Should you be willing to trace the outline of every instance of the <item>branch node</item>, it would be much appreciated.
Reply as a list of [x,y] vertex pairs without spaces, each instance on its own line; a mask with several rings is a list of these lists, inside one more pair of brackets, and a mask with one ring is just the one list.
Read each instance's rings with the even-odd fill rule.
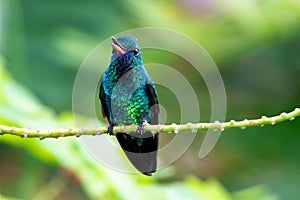
[[[26,127],[24,127],[23,130],[24,133],[28,133],[29,131],[30,130]],[[14,132],[15,130],[15,128],[10,128],[10,131]]]
[[159,130],[160,132],[162,130],[164,126],[160,124],[157,125]]
[[65,131],[66,130],[62,129],[60,131],[60,136],[63,137],[65,136]]
[[222,127],[222,124],[218,121],[217,120],[212,124],[213,130],[213,131],[217,131],[219,128],[221,131]]
[[180,133],[179,132],[179,131],[176,127],[174,130],[175,135],[176,134]]
[[268,121],[268,118],[266,116],[262,116],[261,119],[265,121]]
[[201,129],[205,129],[206,127],[207,126],[203,123],[201,123],[200,127]]
[[172,123],[171,126],[173,127],[175,135],[176,134],[178,134],[179,133],[178,126],[176,123]]
[[287,117],[287,113],[285,112],[283,112],[279,115],[283,118],[286,118]]
[[193,123],[189,122],[186,124],[187,128],[191,128],[192,130],[192,124]]

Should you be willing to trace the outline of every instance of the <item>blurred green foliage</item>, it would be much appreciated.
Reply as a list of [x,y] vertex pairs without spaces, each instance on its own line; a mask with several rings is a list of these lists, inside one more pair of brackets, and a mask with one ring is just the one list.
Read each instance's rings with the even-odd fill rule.
[[[79,1],[63,0],[59,1],[9,0],[0,0],[0,124],[5,124],[35,128],[55,128],[72,126],[73,122],[71,113],[72,99],[72,88],[76,73],[85,57],[99,43],[110,36],[128,29],[149,26],[156,26],[178,30],[188,35],[204,46],[217,64],[225,82],[228,104],[227,119],[242,119],[277,114],[300,106],[300,89],[300,2],[296,0],[237,1],[229,0],[220,2],[211,0],[143,1]],[[13,197],[23,199],[118,199],[261,199],[300,199],[298,190],[300,162],[299,152],[300,122],[297,118],[295,121],[262,128],[255,128],[244,130],[227,130],[221,137],[213,151],[203,160],[198,160],[197,153],[202,140],[201,132],[189,150],[169,168],[157,172],[153,178],[119,173],[100,165],[86,152],[75,138],[51,139],[42,141],[4,136],[0,136],[0,187],[1,199],[9,199]],[[170,65],[185,75],[197,93],[200,100],[201,120],[206,121],[210,118],[210,104],[209,95],[203,81],[186,62],[167,53],[149,51],[143,52],[145,63],[153,61]],[[177,101],[171,104],[167,99],[174,98],[166,88],[158,87],[159,97],[169,116],[167,123],[179,121]],[[170,136],[162,136],[162,140],[168,141]],[[89,123],[88,119],[83,117],[83,122]]]
[[[216,180],[208,180],[204,182],[193,176],[189,176],[180,182],[159,183],[160,181],[173,176],[172,171],[164,170],[157,172],[158,176],[154,179],[141,175],[131,175],[119,173],[100,165],[87,152],[76,138],[71,138],[49,139],[42,141],[31,139],[27,139],[17,138],[13,136],[2,136],[0,140],[1,144],[1,182],[0,187],[4,192],[18,197],[24,199],[63,199],[82,199],[86,198],[93,199],[183,199],[244,199],[244,197],[266,200],[276,200],[276,196],[267,193],[265,187],[254,187],[231,194],[227,192],[223,186]],[[16,126],[32,127],[31,121],[35,117],[39,119],[39,127],[43,127],[43,124],[55,126],[73,126],[70,121],[71,116],[64,115],[64,117],[57,116],[53,116],[51,109],[45,109],[40,102],[33,97],[31,93],[11,78],[2,65],[0,65],[0,72],[2,88],[0,90],[1,102],[5,112],[1,112],[0,124],[10,124]],[[21,99],[28,105],[19,110],[20,103],[17,101],[9,101],[8,97],[14,99]],[[19,116],[29,116],[29,119],[21,120]],[[7,197],[0,196],[3,199],[15,199]],[[22,148],[26,151],[21,153]],[[72,194],[65,194],[68,192],[72,192]],[[12,165],[15,169],[11,170]]]

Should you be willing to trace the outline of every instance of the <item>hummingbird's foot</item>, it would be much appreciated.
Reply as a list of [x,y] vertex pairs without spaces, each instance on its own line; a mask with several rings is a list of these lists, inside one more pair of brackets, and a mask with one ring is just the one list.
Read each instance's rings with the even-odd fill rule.
[[110,136],[115,135],[113,133],[113,129],[116,124],[115,122],[110,122],[108,127],[107,132]]
[[141,123],[138,127],[136,132],[137,134],[141,134],[142,136],[144,127],[146,123],[145,121]]

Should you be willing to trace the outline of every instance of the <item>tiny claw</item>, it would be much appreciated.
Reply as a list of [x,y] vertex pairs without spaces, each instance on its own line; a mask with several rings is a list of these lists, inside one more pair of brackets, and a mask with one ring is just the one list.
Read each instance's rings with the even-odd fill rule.
[[143,134],[144,124],[145,123],[141,123],[138,127],[136,131],[137,134],[141,134],[142,135]]
[[110,122],[107,130],[107,132],[111,137],[113,134],[113,128],[116,124],[114,122]]

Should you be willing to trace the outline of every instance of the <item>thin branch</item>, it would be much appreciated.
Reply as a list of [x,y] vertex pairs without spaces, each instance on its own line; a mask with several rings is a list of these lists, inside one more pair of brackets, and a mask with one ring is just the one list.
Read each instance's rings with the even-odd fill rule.
[[[219,130],[223,131],[226,129],[235,128],[239,128],[243,129],[249,127],[269,125],[274,125],[274,124],[289,120],[291,121],[300,116],[300,109],[296,108],[294,111],[287,113],[284,112],[277,116],[269,117],[263,116],[258,119],[246,119],[242,121],[237,121],[231,120],[228,122],[220,122],[216,121],[211,123],[198,123],[194,124],[190,123],[178,125],[174,123],[170,125],[145,125],[144,130],[154,133],[160,132],[161,133],[178,133],[184,131],[196,132],[200,130]],[[83,135],[99,135],[107,133],[107,127],[89,128],[73,128],[75,127],[49,130],[34,130],[26,128],[19,128],[10,126],[0,125],[0,135],[13,135],[26,138],[38,138],[42,139],[49,138],[55,138],[71,136],[75,136],[79,137]],[[113,134],[121,132],[129,133],[130,132],[136,131],[137,127],[136,125],[132,125],[128,126],[114,126]]]

